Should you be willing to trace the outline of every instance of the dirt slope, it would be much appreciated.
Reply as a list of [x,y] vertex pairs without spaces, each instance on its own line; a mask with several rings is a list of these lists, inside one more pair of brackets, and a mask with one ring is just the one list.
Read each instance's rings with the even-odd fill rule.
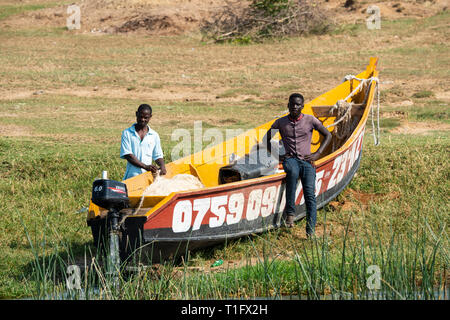
[[[197,31],[204,21],[210,19],[213,14],[222,9],[227,2],[237,6],[246,6],[250,1],[227,0],[126,0],[80,0],[75,2],[81,9],[81,29],[75,32],[88,33],[142,33],[154,35],[169,35],[180,34]],[[436,0],[428,1],[420,0],[398,1],[367,1],[345,0],[321,0],[317,2],[335,23],[355,23],[368,17],[367,9],[369,5],[379,6],[382,19],[394,19],[404,17],[426,17],[447,9],[449,0]],[[71,15],[67,13],[68,4],[52,8],[30,11],[17,15],[12,16],[0,22],[0,27],[5,28],[65,27],[67,18]],[[46,3],[40,0],[24,0],[20,1],[26,4]],[[2,4],[8,4],[8,1],[3,1]]]

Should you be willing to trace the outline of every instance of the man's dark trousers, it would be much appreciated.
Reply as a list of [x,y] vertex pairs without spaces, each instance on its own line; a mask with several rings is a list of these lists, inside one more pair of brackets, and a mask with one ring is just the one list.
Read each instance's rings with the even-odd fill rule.
[[286,174],[286,206],[285,211],[286,215],[295,215],[295,195],[299,177],[302,184],[304,197],[306,206],[306,231],[307,235],[313,235],[315,231],[316,219],[317,214],[315,190],[316,171],[312,164],[306,161],[293,157],[288,157],[283,162],[283,167]]

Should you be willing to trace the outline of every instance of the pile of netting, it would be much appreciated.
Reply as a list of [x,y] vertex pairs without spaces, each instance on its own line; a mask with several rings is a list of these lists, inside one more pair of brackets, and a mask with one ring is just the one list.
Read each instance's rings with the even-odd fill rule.
[[164,176],[157,175],[153,183],[148,186],[143,192],[143,196],[166,196],[173,192],[177,192],[195,189],[203,188],[204,186],[197,177],[189,174],[178,174],[171,178],[167,178]]

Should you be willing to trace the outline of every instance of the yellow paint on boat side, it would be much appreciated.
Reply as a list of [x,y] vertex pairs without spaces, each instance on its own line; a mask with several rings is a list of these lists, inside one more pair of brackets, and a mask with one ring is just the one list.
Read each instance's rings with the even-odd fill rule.
[[[229,157],[233,153],[239,157],[243,157],[257,144],[261,142],[265,134],[276,119],[270,121],[217,145],[172,162],[166,164],[167,172],[166,178],[170,178],[178,174],[187,173],[198,177],[206,188],[213,189],[219,186],[218,181],[219,169],[229,163]],[[314,115],[312,106],[321,106],[334,105],[337,100],[345,98],[360,82],[356,80],[343,82],[336,87],[305,104],[303,113]],[[137,206],[143,192],[154,180],[150,171],[126,180],[125,179],[132,208]],[[364,126],[371,107],[366,107],[362,117],[352,135],[342,147],[330,154],[316,161],[317,167],[330,160],[350,146]],[[150,208],[144,215],[148,216],[172,199],[175,193],[163,197],[145,196],[142,208]],[[376,68],[377,58],[371,58],[366,70],[355,77],[365,79],[372,77],[379,77]],[[93,219],[107,211],[90,202],[87,220]],[[315,152],[320,146],[321,138],[318,132],[313,131],[311,152]],[[320,119],[325,126],[332,124],[337,119],[333,117],[321,117]],[[374,96],[376,86],[372,85],[370,89],[367,106],[371,106]],[[334,127],[330,127],[328,131],[333,132]],[[273,139],[280,139],[279,133]],[[234,182],[238,184],[242,182]]]

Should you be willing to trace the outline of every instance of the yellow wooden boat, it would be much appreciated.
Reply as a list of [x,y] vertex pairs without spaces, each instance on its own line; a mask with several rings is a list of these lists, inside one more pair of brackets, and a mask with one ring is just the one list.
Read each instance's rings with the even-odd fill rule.
[[[155,261],[179,254],[183,254],[188,250],[206,246],[231,239],[280,227],[285,203],[285,173],[277,166],[276,170],[265,174],[261,171],[255,170],[248,174],[238,170],[232,170],[237,159],[245,159],[263,139],[263,137],[276,118],[270,121],[220,144],[166,164],[168,178],[181,174],[189,174],[198,178],[205,187],[173,193],[166,196],[143,196],[143,192],[154,180],[153,174],[147,172],[124,181],[128,192],[129,208],[120,210],[119,243],[122,258],[128,257],[135,249],[140,248],[137,252],[151,255],[150,259]],[[346,77],[343,83],[305,104],[303,113],[315,115],[326,126],[333,136],[332,142],[319,160],[315,161],[316,169],[316,193],[318,210],[334,198],[348,185],[358,168],[361,160],[363,139],[367,121],[377,89],[378,73],[377,68],[377,58],[371,58],[366,70],[356,76]],[[108,232],[108,211],[90,202],[86,223],[91,227],[95,243],[102,246]],[[299,180],[297,192],[295,221],[305,217],[305,207],[301,183]],[[322,141],[317,132],[313,132],[312,152],[316,151]],[[278,134],[274,139],[280,139]]]

